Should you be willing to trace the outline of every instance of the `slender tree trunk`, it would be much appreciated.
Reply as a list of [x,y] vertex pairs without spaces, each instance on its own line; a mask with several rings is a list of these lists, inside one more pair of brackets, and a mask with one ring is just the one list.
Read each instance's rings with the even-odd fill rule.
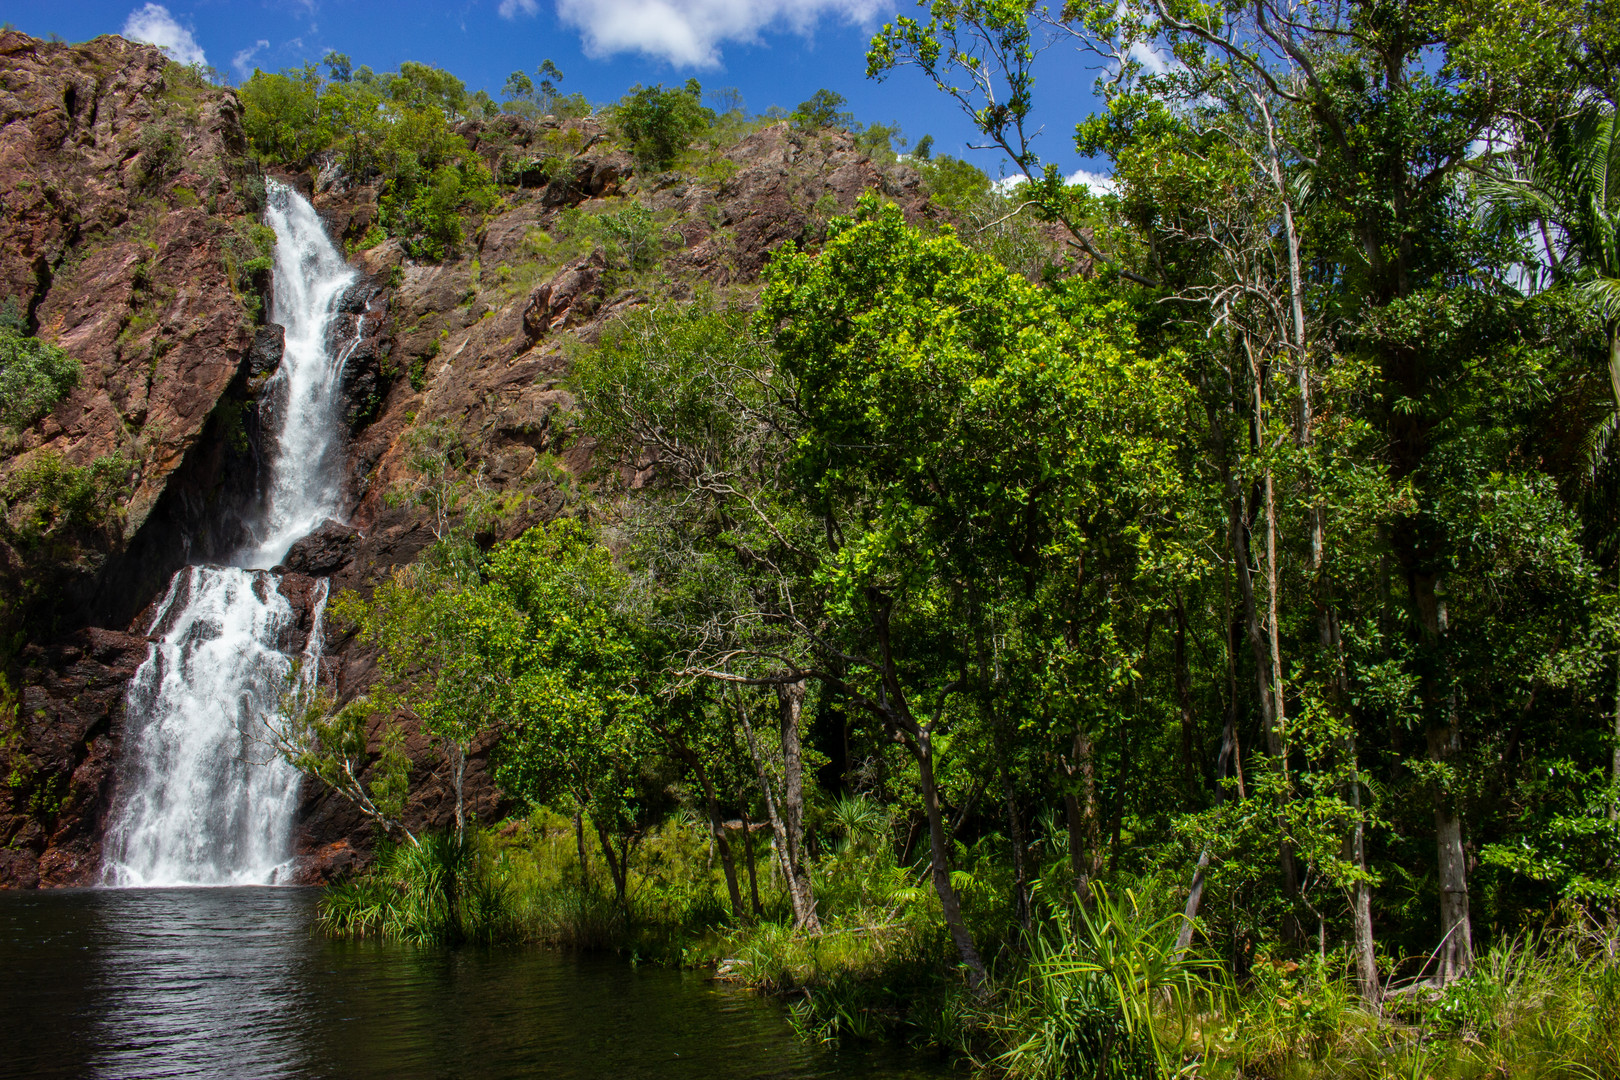
[[[1378,975],[1371,910],[1371,883],[1363,878],[1355,882],[1352,892],[1352,918],[1357,980],[1363,999],[1376,1009],[1381,1005],[1382,989]],[[1362,874],[1366,874],[1365,826],[1361,818],[1362,805],[1359,767],[1355,765],[1357,751],[1353,731],[1348,737],[1346,751],[1352,763],[1350,802],[1355,819],[1350,838],[1350,855],[1352,863]]]
[[[1341,749],[1349,769],[1346,797],[1352,809],[1353,823],[1345,842],[1345,858],[1361,875],[1353,884],[1350,895],[1356,978],[1363,999],[1376,1010],[1381,1006],[1382,989],[1377,970],[1375,943],[1371,912],[1371,883],[1366,879],[1365,826],[1362,816],[1361,780],[1355,730],[1352,718],[1346,716],[1346,732]],[[1324,584],[1319,629],[1324,649],[1332,659],[1333,667],[1328,689],[1337,709],[1344,710],[1349,697],[1342,642],[1337,619]]]
[[791,887],[795,877],[788,864],[788,849],[787,832],[775,793],[775,786],[753,730],[745,708],[739,708],[738,713],[755,767],[773,834],[772,848],[775,859],[773,864],[781,875],[788,892],[796,930],[809,930],[800,895]]
[[454,797],[454,816],[455,838],[458,846],[463,842],[465,829],[464,782],[466,759],[466,748],[453,740],[445,739],[444,744],[446,755],[449,760]]
[[604,853],[605,860],[608,864],[615,889],[615,898],[621,909],[627,911],[627,872],[628,850],[625,859],[621,860],[611,842],[611,838],[605,829],[597,825],[598,838]]
[[747,921],[748,916],[741,897],[733,856],[727,839],[714,788],[707,771],[702,765],[700,756],[683,746],[678,751],[692,768],[703,790],[713,847],[718,851],[726,883],[733,916],[740,921]]
[[[1239,585],[1244,604],[1248,633],[1255,659],[1258,688],[1260,692],[1268,755],[1286,779],[1288,766],[1284,733],[1285,715],[1278,618],[1277,527],[1272,473],[1268,464],[1262,473],[1261,494],[1264,509],[1266,564],[1264,568],[1267,590],[1267,632],[1262,635],[1248,564],[1250,549],[1247,540],[1247,514],[1237,521],[1236,540],[1241,551],[1239,561]],[[1265,374],[1246,337],[1243,342],[1252,379],[1252,447],[1256,453],[1263,452],[1266,432],[1264,394]],[[1279,861],[1284,895],[1293,906],[1299,895],[1299,877],[1294,853],[1279,817]],[[1293,912],[1284,919],[1283,939],[1296,942],[1304,932]]]
[[1276,756],[1285,775],[1288,769],[1288,748],[1286,732],[1285,686],[1282,668],[1279,623],[1279,579],[1277,565],[1277,522],[1273,475],[1268,466],[1264,475],[1266,526],[1268,612],[1267,616],[1270,658],[1272,667],[1271,680],[1275,701],[1273,715],[1275,748],[1271,751]]
[[[1233,553],[1246,633],[1253,656],[1262,724],[1267,740],[1267,753],[1280,765],[1283,750],[1272,691],[1272,673],[1274,669],[1266,637],[1262,632],[1249,564],[1249,549],[1246,539],[1246,524],[1242,497],[1240,492],[1230,504]],[[1284,893],[1291,901],[1298,893],[1297,867],[1291,846],[1285,839],[1280,839],[1278,852]],[[1298,938],[1297,920],[1291,916],[1284,928],[1285,937]]]
[[1186,646],[1187,622],[1185,609],[1178,594],[1175,607],[1174,654],[1176,687],[1181,728],[1181,761],[1184,787],[1188,798],[1192,797],[1196,787],[1193,762],[1194,723],[1192,703],[1191,680]]
[[1027,859],[1021,817],[1018,809],[1014,784],[999,731],[994,738],[1001,777],[1005,810],[1007,818],[1014,873],[1014,892],[1015,916],[1026,931],[1031,927],[1031,915],[1028,891]]
[[941,903],[943,917],[965,967],[970,988],[976,995],[982,993],[987,979],[987,971],[963,919],[959,898],[950,879],[949,842],[944,824],[934,769],[932,734],[951,688],[944,688],[933,720],[927,724],[918,723],[908,704],[897,673],[889,627],[890,599],[876,590],[870,590],[876,632],[883,661],[880,699],[875,708],[890,728],[898,733],[917,764],[924,812],[929,832],[932,880]]
[[582,808],[576,803],[573,820],[580,874],[580,884],[582,889],[589,889],[588,856],[584,833]]
[[[1196,864],[1188,898],[1184,907],[1184,921],[1178,934],[1176,951],[1183,954],[1190,945],[1205,886],[1207,869],[1212,859],[1207,846],[1200,854]],[[1216,806],[1224,804],[1227,793],[1224,782],[1231,768],[1237,763],[1239,752],[1236,731],[1235,708],[1228,711],[1223,727],[1221,748],[1217,760]]]
[[[1466,861],[1460,816],[1447,785],[1437,783],[1434,791],[1438,874],[1440,890],[1440,930],[1443,938],[1437,954],[1438,978],[1444,983],[1468,971],[1473,959]],[[1455,684],[1447,644],[1449,629],[1447,611],[1440,580],[1436,576],[1414,574],[1411,579],[1411,587],[1430,647],[1442,653],[1444,723],[1429,726],[1427,742],[1431,760],[1440,765],[1451,765],[1461,748]],[[1436,697],[1430,677],[1431,701]]]
[[759,894],[752,823],[745,807],[740,814],[743,827],[743,842],[749,882],[750,894],[755,920],[763,919],[764,913]]
[[819,933],[819,922],[804,844],[803,818],[804,808],[803,769],[800,728],[802,707],[805,695],[805,683],[801,681],[777,685],[784,771],[782,817],[787,847],[788,887],[797,900],[796,909],[802,912],[801,927],[811,933]]
[[987,971],[965,924],[958,896],[950,879],[949,848],[942,817],[934,771],[930,732],[926,728],[907,742],[918,766],[923,801],[929,832],[932,864],[931,877],[942,907],[945,922],[967,973],[969,985],[976,994],[982,990],[987,978]]
[[1101,867],[1101,824],[1096,792],[1094,752],[1094,745],[1089,735],[1077,728],[1074,734],[1070,754],[1063,762],[1069,788],[1064,794],[1065,815],[1069,833],[1069,851],[1074,890],[1078,900],[1089,907],[1092,901],[1090,882]]
[[[1436,791],[1435,813],[1442,941],[1437,957],[1439,978],[1443,983],[1466,973],[1472,962],[1471,921],[1461,820],[1447,790],[1440,788]],[[1429,746],[1431,758],[1438,763],[1447,763],[1453,760],[1458,749],[1458,729],[1455,721],[1443,728],[1430,729]]]
[[1243,496],[1234,477],[1229,505],[1230,538],[1245,634],[1253,657],[1261,724],[1268,737],[1268,750],[1275,727],[1271,681],[1271,664],[1265,636],[1262,632],[1250,563],[1250,552],[1247,540],[1247,510]]

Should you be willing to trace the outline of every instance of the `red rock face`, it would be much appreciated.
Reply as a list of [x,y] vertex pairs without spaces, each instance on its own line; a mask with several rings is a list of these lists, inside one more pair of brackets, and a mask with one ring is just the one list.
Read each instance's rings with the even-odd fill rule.
[[[140,456],[125,510],[124,537],[138,532],[234,375],[252,340],[252,321],[225,270],[226,249],[249,216],[242,195],[240,106],[229,91],[178,87],[160,51],[107,36],[79,46],[51,45],[8,31],[0,35],[0,164],[0,295],[15,297],[29,311],[39,336],[59,344],[84,365],[83,382],[64,405],[24,437],[27,450],[47,447],[81,461],[139,444]],[[174,140],[154,151],[156,133]]]

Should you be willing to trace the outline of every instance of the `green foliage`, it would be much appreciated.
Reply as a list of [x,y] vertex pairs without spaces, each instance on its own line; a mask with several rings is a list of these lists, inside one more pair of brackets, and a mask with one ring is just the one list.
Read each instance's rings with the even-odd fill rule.
[[135,174],[139,184],[148,187],[160,187],[177,173],[184,160],[184,145],[178,132],[166,124],[154,123],[144,126],[141,132]]
[[906,143],[898,125],[869,124],[862,127],[855,135],[854,142],[857,149],[879,163],[891,164],[897,160],[896,143],[902,149]]
[[665,89],[662,85],[634,87],[615,109],[615,122],[639,163],[650,169],[669,168],[715,120],[713,111],[701,105],[701,87],[694,78],[679,88]]
[[635,275],[651,269],[660,262],[666,249],[679,241],[679,232],[664,224],[640,202],[629,202],[619,208],[594,214],[578,209],[564,210],[556,230],[559,238],[585,240],[600,244],[612,270]]
[[[413,433],[403,499],[427,513],[440,543],[365,601],[339,600],[381,654],[385,679],[452,756],[495,728],[497,783],[533,811],[502,851],[520,938],[602,944],[696,964],[794,997],[793,1023],[815,1041],[905,1037],[1027,1076],[1608,1075],[1615,1071],[1616,756],[1617,497],[1611,311],[1614,19],[1603,4],[1446,10],[1083,2],[1045,13],[1026,4],[932,1],[873,42],[873,74],[914,67],[948,95],[1023,177],[1012,193],[922,140],[912,161],[954,228],[919,229],[871,193],[811,251],[775,251],[756,309],[645,304],[572,357],[578,428],[602,468],[587,513],[488,548],[473,541],[476,520],[493,509],[472,448],[434,424]],[[469,189],[424,202],[463,164],[444,118],[477,106],[417,78],[413,90],[371,89],[408,132],[354,142],[396,180],[391,225],[448,251],[454,238],[433,228]],[[1094,117],[1073,116],[1076,148],[1113,172],[1107,192],[1073,184],[1034,151],[1035,68],[1053,29],[1107,60]],[[534,230],[523,266],[493,271],[514,294],[546,267],[600,245],[614,273],[647,273],[666,244],[666,223],[631,202]],[[644,171],[669,167],[715,126],[692,86],[637,88],[615,114]],[[794,115],[802,132],[848,122],[837,94],[821,92]],[[857,132],[858,144],[883,159],[898,133],[882,125]],[[515,103],[540,98],[527,75],[507,87]]]
[[399,237],[407,251],[420,258],[441,260],[456,254],[461,248],[464,233],[463,214],[469,212],[481,215],[491,211],[497,199],[491,175],[481,162],[473,161],[465,165],[443,165],[422,176],[413,170],[405,171],[390,183],[380,203],[381,219],[391,235]]
[[327,144],[328,133],[321,131],[317,121],[320,80],[313,63],[301,68],[275,73],[256,72],[237,90],[244,107],[243,127],[255,151],[269,160],[291,164],[301,163]]
[[54,344],[27,335],[12,299],[9,318],[0,327],[0,424],[17,429],[28,427],[48,412],[79,383],[81,372],[79,363]]
[[405,62],[398,73],[375,75],[362,67],[361,73],[323,81],[314,65],[273,74],[257,71],[239,90],[245,109],[244,125],[252,147],[263,160],[303,168],[321,151],[337,151],[346,169],[357,176],[380,175],[384,182],[379,208],[381,224],[416,258],[439,260],[455,256],[464,241],[465,219],[490,213],[498,199],[494,179],[485,164],[449,126],[473,106],[463,84],[447,72],[427,65]]
[[812,132],[834,127],[849,127],[853,122],[852,114],[843,110],[846,100],[842,95],[824,88],[816,91],[810,99],[799,104],[790,115],[793,124],[802,130]]
[[65,542],[103,528],[118,518],[118,505],[131,463],[119,455],[101,456],[85,466],[74,465],[57,453],[46,450],[37,452],[7,476],[0,486],[0,528],[9,542],[26,549]]
[[512,72],[501,90],[505,100],[501,107],[506,111],[538,118],[549,115],[565,119],[587,115],[591,109],[582,94],[565,95],[559,87],[565,77],[552,60],[548,59],[542,61],[533,78],[521,71]]
[[[414,843],[402,823],[409,787],[411,763],[405,751],[405,733],[389,714],[392,702],[384,693],[375,700],[364,696],[340,705],[329,691],[316,686],[296,668],[289,675],[288,691],[282,698],[279,714],[266,720],[268,740],[274,751],[302,774],[349,801],[385,834],[403,834]],[[378,753],[369,753],[374,718],[381,717]]]
[[991,187],[989,177],[970,163],[945,154],[936,158],[926,157],[914,163],[922,177],[931,198],[948,209],[958,213],[964,213],[989,194]]

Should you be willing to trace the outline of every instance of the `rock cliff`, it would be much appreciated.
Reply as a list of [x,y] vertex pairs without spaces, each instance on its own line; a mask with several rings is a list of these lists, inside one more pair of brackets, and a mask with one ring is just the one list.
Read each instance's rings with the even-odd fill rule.
[[[94,880],[123,724],[123,687],[146,653],[144,611],[180,565],[224,556],[239,540],[232,512],[258,495],[256,388],[279,358],[279,328],[265,325],[261,176],[245,155],[240,106],[231,90],[204,86],[153,49],[106,36],[80,46],[50,45],[10,31],[0,38],[0,297],[16,296],[33,329],[82,362],[83,384],[0,461],[0,478],[45,453],[81,464],[116,454],[129,464],[114,528],[58,560],[57,610],[17,657],[15,705],[0,727],[0,886],[66,885]],[[849,210],[862,191],[879,189],[916,221],[935,214],[911,169],[872,162],[845,133],[803,134],[783,124],[754,129],[687,170],[645,175],[596,118],[562,122],[505,116],[461,125],[457,132],[513,182],[455,259],[418,264],[390,239],[354,255],[364,277],[344,305],[363,333],[345,368],[352,513],[293,546],[282,586],[307,625],[308,582],[324,575],[338,588],[367,589],[433,540],[425,514],[385,498],[409,473],[407,432],[438,423],[464,445],[483,481],[520,507],[502,528],[505,537],[555,515],[589,472],[590,446],[573,436],[565,378],[572,350],[592,344],[607,322],[646,302],[710,294],[747,304],[772,251],[788,239],[814,245],[831,215]],[[338,799],[307,789],[298,838],[308,881],[344,873],[365,857],[370,829]],[[282,178],[308,193],[336,239],[355,248],[377,236],[379,186],[330,164]],[[586,218],[637,208],[650,213],[652,256],[626,266],[585,233]],[[415,827],[444,823],[451,812],[445,770],[423,738],[409,745],[416,769],[408,821]],[[330,639],[326,678],[345,696],[370,685],[374,657],[339,632]],[[478,745],[468,780],[472,809],[486,821],[502,810]],[[539,147],[561,144],[580,149],[539,167]],[[24,572],[14,551],[0,574]]]

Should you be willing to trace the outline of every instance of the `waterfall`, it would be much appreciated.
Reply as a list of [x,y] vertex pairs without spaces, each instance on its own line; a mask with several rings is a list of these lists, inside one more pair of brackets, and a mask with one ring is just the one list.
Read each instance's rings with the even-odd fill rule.
[[267,219],[275,234],[272,320],[285,328],[285,355],[263,393],[279,425],[265,516],[253,531],[257,542],[232,561],[247,567],[272,567],[295,541],[313,531],[339,511],[342,497],[338,439],[342,365],[358,340],[359,328],[342,350],[332,349],[331,334],[339,302],[358,277],[326,236],[321,221],[310,203],[283,185],[267,181]]
[[[360,327],[342,344],[333,341],[341,299],[358,277],[330,241],[311,203],[283,184],[267,180],[267,221],[275,233],[272,319],[285,328],[285,354],[261,395],[273,440],[263,512],[247,524],[251,541],[224,566],[188,566],[176,574],[147,632],[154,639],[127,692],[124,754],[111,824],[106,838],[103,881],[122,886],[273,884],[288,877],[292,820],[297,807],[298,773],[265,746],[262,726],[274,715],[296,661],[283,648],[295,614],[271,571],[295,541],[341,513],[343,496],[339,428],[342,365],[359,340]],[[325,581],[316,592],[300,678],[313,678],[320,667]]]

